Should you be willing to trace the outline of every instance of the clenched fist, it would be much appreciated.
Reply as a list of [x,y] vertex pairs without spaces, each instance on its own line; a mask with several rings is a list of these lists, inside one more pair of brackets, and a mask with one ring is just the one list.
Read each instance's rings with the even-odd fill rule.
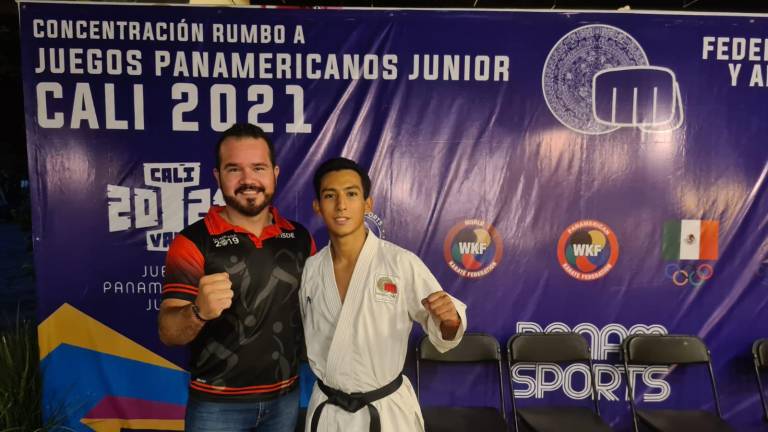
[[199,282],[199,287],[198,296],[195,302],[200,312],[201,317],[206,320],[211,320],[219,317],[223,311],[231,306],[234,293],[232,289],[232,285],[228,273],[222,272],[203,276]]
[[450,296],[445,291],[437,291],[424,298],[421,302],[430,314],[440,321],[440,327],[445,339],[453,339],[461,323],[460,317]]

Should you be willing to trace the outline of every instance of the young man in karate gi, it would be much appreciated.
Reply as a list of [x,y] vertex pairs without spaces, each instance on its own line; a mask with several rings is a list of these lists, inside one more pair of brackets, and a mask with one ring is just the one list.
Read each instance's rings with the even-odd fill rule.
[[424,425],[416,395],[410,382],[402,373],[413,321],[420,323],[435,347],[442,353],[458,345],[466,328],[466,306],[443,291],[438,282],[425,265],[415,254],[377,237],[365,227],[364,216],[373,206],[368,175],[353,161],[342,157],[325,161],[313,176],[316,199],[313,203],[314,210],[321,216],[328,230],[331,243],[305,262],[299,295],[309,363],[318,380],[309,403],[306,425],[306,432],[393,432],[424,431]]

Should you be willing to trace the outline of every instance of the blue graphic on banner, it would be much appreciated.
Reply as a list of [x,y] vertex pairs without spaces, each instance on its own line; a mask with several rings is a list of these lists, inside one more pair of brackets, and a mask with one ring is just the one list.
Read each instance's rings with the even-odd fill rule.
[[[768,215],[765,99],[768,82],[767,16],[608,13],[398,10],[327,10],[37,3],[21,3],[20,27],[42,348],[47,400],[72,396],[67,426],[76,430],[181,430],[185,397],[185,349],[162,346],[156,328],[166,249],[176,234],[223,200],[212,176],[216,136],[236,121],[257,123],[273,136],[280,173],[275,202],[283,215],[308,227],[321,247],[328,239],[313,209],[312,173],[323,160],[340,155],[353,158],[371,171],[374,208],[365,220],[370,230],[420,255],[446,290],[468,304],[469,330],[493,334],[503,343],[517,331],[579,331],[592,343],[602,415],[618,430],[630,430],[623,369],[618,354],[621,340],[633,333],[680,333],[701,335],[711,350],[725,417],[738,430],[761,430],[761,410],[752,375],[749,350],[754,339],[768,336],[766,278]],[[706,382],[677,382],[659,365],[631,372],[646,405],[710,407]],[[430,380],[424,398],[432,403],[496,405],[495,377],[469,373],[446,380]],[[522,366],[512,373],[532,377],[516,391],[523,405],[559,392],[571,399],[584,399],[582,371],[553,369],[547,374]],[[666,221],[718,221],[715,258],[707,258],[712,242],[703,229],[670,237]],[[62,304],[85,324],[69,335],[56,331]],[[118,368],[95,379],[72,379],[71,373]],[[488,385],[487,400],[466,389]],[[64,362],[81,362],[73,371]]]

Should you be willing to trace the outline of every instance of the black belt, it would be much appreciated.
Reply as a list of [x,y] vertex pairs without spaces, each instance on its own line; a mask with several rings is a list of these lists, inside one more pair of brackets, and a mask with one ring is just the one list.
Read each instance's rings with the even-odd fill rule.
[[381,388],[366,393],[358,392],[348,394],[336,389],[326,386],[319,378],[317,381],[318,386],[327,397],[327,400],[321,403],[314,411],[311,422],[311,432],[316,432],[322,411],[326,404],[329,404],[337,406],[348,412],[353,413],[367,406],[370,414],[370,432],[380,432],[381,428],[379,412],[372,403],[373,402],[391,395],[399,389],[403,380],[402,375],[399,375],[396,379]]

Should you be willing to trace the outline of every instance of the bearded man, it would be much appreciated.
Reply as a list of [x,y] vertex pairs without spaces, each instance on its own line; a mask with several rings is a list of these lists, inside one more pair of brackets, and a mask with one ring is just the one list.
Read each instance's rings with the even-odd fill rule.
[[213,174],[222,192],[226,206],[212,206],[205,218],[189,226],[176,236],[169,249],[159,317],[159,337],[166,345],[187,345],[190,350],[190,382],[185,424],[185,431],[228,431],[293,432],[299,408],[298,371],[299,356],[303,347],[300,312],[297,293],[305,260],[315,252],[315,245],[308,231],[301,224],[283,218],[272,204],[280,168],[275,163],[273,144],[261,128],[250,124],[236,124],[222,134],[216,146],[216,164]]

